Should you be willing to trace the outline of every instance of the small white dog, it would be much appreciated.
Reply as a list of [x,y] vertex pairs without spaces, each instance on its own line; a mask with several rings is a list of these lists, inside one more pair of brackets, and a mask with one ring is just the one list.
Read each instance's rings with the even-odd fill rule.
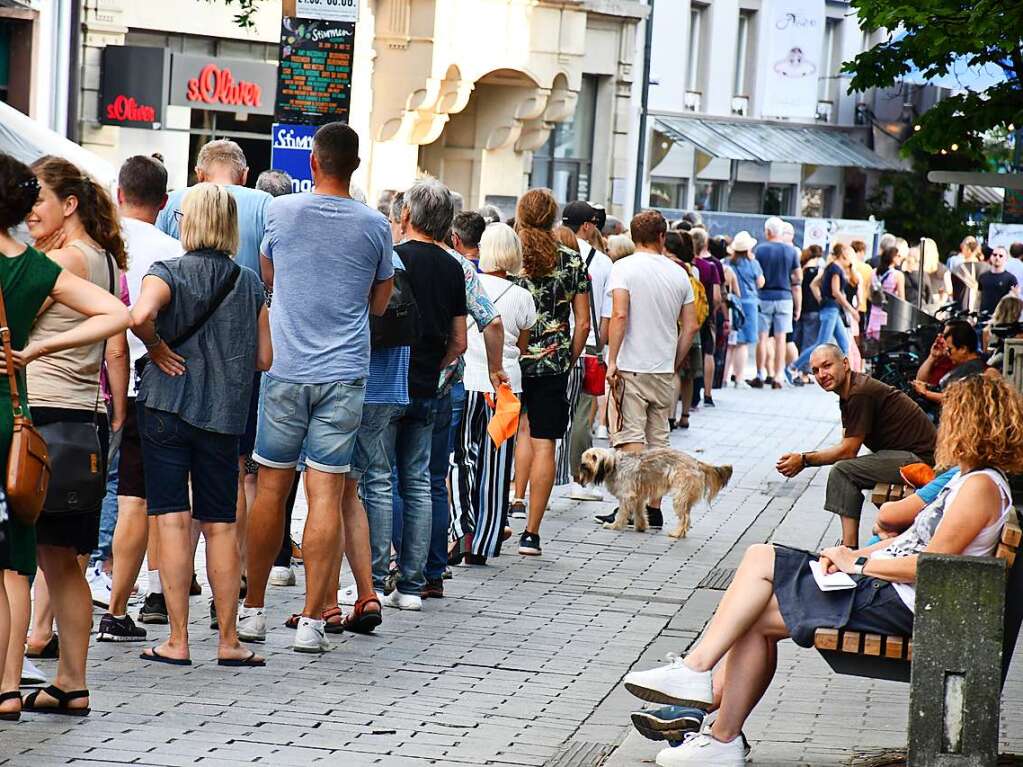
[[637,531],[645,531],[648,525],[646,503],[648,499],[671,495],[678,522],[676,529],[668,535],[674,538],[685,537],[689,529],[691,508],[702,496],[709,504],[730,480],[733,471],[731,466],[714,466],[700,461],[682,452],[665,448],[659,448],[637,453],[629,453],[609,449],[591,448],[583,453],[579,475],[580,484],[603,484],[620,502],[614,522],[605,524],[605,528],[622,530],[632,517]]

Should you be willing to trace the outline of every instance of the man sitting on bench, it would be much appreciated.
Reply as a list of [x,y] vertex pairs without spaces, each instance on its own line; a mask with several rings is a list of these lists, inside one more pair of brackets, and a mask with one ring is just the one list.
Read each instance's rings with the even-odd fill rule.
[[[937,435],[938,464],[958,467],[961,471],[917,517],[911,527],[899,537],[856,551],[842,545],[826,549],[818,555],[780,545],[757,544],[750,547],[700,640],[687,655],[661,667],[627,674],[623,680],[628,691],[645,701],[718,710],[716,721],[679,745],[659,752],[656,762],[660,767],[687,765],[744,766],[742,726],[773,680],[777,664],[777,642],[790,637],[801,647],[812,647],[817,629],[831,628],[910,637],[914,618],[918,554],[927,553],[988,557],[995,552],[1012,506],[1005,474],[1023,471],[1023,396],[1000,379],[977,375],[950,385],[944,400],[945,415]],[[809,564],[818,562],[825,572],[843,571],[853,577],[855,588],[822,591]]]
[[[794,477],[807,467],[833,465],[828,478],[824,508],[842,518],[842,544],[851,548],[857,548],[864,489],[873,488],[878,482],[901,483],[900,468],[908,464],[922,462],[933,465],[935,428],[924,412],[905,394],[864,374],[852,372],[847,357],[833,343],[816,347],[810,359],[811,370],[822,389],[838,394],[843,428],[843,439],[837,445],[817,451],[784,454],[777,463],[776,469],[786,477]],[[859,456],[860,446],[866,446],[872,453]]]

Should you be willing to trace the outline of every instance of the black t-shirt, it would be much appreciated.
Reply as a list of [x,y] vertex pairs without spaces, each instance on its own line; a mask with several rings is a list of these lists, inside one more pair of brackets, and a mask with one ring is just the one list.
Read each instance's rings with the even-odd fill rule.
[[408,241],[394,248],[404,265],[414,293],[420,316],[421,332],[419,341],[412,347],[409,374],[409,393],[412,398],[434,398],[437,392],[442,361],[448,346],[453,318],[467,315],[465,280],[461,265],[445,250],[433,244],[414,241]]
[[813,280],[817,275],[820,270],[819,262],[815,260],[807,262],[802,271],[803,276],[801,289],[802,295],[802,313],[805,314],[819,311],[820,306],[810,287]]
[[839,400],[844,436],[863,436],[863,444],[872,451],[895,450],[912,452],[928,463],[933,457],[936,438],[935,427],[920,407],[903,392],[861,373],[851,373],[852,384],[847,398]]
[[839,276],[839,291],[844,291],[846,286],[845,272],[839,264],[835,262],[831,262],[825,268],[820,289],[821,295],[821,300],[820,305],[822,309],[838,305],[837,294],[833,294],[832,285],[835,276]]
[[992,314],[999,301],[1018,283],[1014,275],[1006,271],[998,273],[990,271],[979,275],[977,279],[981,290],[980,303],[980,312]]

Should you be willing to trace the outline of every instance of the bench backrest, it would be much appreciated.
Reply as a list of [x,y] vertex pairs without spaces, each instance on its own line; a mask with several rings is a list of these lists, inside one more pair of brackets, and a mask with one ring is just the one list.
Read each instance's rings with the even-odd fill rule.
[[1018,506],[1011,509],[996,552],[996,556],[1005,560],[1008,568],[1004,614],[1003,658],[1002,678],[1003,686],[1007,675],[1023,620],[1023,557],[1018,556],[1023,534],[1021,530],[1020,518],[1021,508]]

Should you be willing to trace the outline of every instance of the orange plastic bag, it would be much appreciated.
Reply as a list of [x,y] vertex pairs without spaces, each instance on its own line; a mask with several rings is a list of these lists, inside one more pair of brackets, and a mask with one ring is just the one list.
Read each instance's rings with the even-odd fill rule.
[[491,393],[486,395],[487,402],[490,407],[495,408],[495,412],[491,419],[487,430],[496,447],[500,447],[504,442],[513,437],[517,431],[521,404],[519,400],[507,384],[502,384],[497,393],[496,409]]

